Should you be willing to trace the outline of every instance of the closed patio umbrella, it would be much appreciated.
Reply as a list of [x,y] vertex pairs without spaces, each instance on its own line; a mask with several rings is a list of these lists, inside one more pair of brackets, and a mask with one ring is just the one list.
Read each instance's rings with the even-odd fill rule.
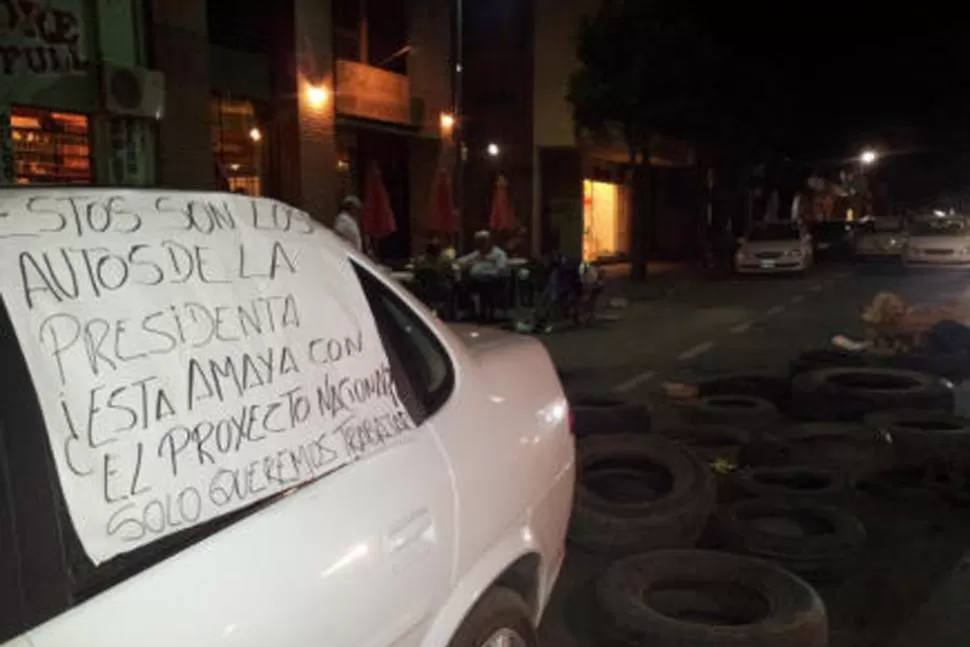
[[499,175],[496,181],[495,188],[493,194],[489,219],[489,227],[493,232],[508,231],[514,230],[516,226],[516,221],[513,207],[511,201],[509,189],[509,183],[504,175]]
[[379,166],[375,161],[369,168],[366,176],[364,200],[360,215],[360,222],[365,235],[377,240],[382,239],[392,234],[397,230],[395,216],[391,207],[388,193],[384,184]]

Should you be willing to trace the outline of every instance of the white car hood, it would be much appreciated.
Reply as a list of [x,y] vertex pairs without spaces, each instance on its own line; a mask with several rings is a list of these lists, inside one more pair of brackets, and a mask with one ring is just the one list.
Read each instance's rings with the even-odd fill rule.
[[966,248],[970,248],[970,236],[919,236],[911,237],[908,242],[910,249],[946,249],[957,250]]

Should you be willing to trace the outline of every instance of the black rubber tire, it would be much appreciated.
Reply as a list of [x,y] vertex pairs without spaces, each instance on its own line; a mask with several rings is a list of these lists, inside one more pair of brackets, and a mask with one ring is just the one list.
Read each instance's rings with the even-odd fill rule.
[[651,418],[646,406],[604,396],[582,395],[569,398],[570,408],[573,414],[575,434],[580,437],[593,435],[627,433],[648,433],[651,428]]
[[866,531],[861,521],[853,514],[838,507],[823,505],[814,502],[768,499],[752,499],[734,503],[725,509],[720,518],[723,542],[730,550],[773,561],[811,581],[830,581],[840,579],[849,573],[866,541]]
[[532,621],[532,611],[519,595],[505,587],[492,587],[482,596],[465,618],[456,633],[448,643],[448,647],[480,647],[497,632],[503,629],[510,629],[515,631],[525,640],[527,647],[538,647],[539,643],[536,630]]
[[805,373],[834,368],[851,367],[864,367],[872,364],[868,356],[861,353],[832,348],[830,349],[820,349],[803,352],[790,362],[789,371],[792,378]]
[[791,500],[833,501],[845,497],[849,484],[845,476],[834,470],[810,466],[787,466],[785,467],[768,467],[750,468],[734,472],[728,477],[733,495],[746,498],[781,498]]
[[658,434],[687,446],[700,458],[707,463],[712,464],[721,459],[737,465],[752,442],[752,434],[748,430],[726,425],[702,424],[697,424],[658,430]]
[[714,507],[716,496],[714,475],[707,465],[683,445],[658,437],[618,435],[614,436],[594,436],[580,440],[577,447],[579,456],[575,501],[569,529],[569,538],[572,543],[595,553],[619,555],[658,548],[693,546],[701,535]]
[[787,408],[790,397],[790,380],[787,376],[755,374],[738,374],[705,380],[697,383],[699,397],[730,395],[740,395],[757,397],[765,399],[771,402],[780,409]]
[[944,378],[953,382],[961,382],[970,377],[970,358],[965,353],[923,352],[910,352],[887,357],[881,364],[891,368],[920,372]]
[[792,411],[797,418],[809,421],[856,421],[873,412],[894,408],[902,408],[953,411],[954,397],[952,384],[945,379],[917,372],[868,367],[864,368],[836,368],[800,374],[793,380]]
[[941,460],[954,464],[970,464],[970,419],[943,411],[908,410],[892,410],[873,413],[865,417],[865,424],[876,430],[889,434],[893,441],[896,466],[919,466],[934,460]]
[[864,479],[877,472],[891,468],[893,461],[893,443],[889,434],[864,424],[819,422],[794,425],[765,436],[757,448],[748,454],[752,463],[761,466],[780,466],[805,465],[830,469],[845,475],[854,482]]
[[[814,589],[800,578],[769,562],[722,552],[688,550],[684,551],[659,551],[631,557],[613,564],[598,583],[596,591],[602,631],[616,644],[656,647],[825,647],[828,643],[828,622],[824,604]],[[711,606],[720,606],[722,624],[713,623]],[[707,597],[710,604],[696,604],[697,599]],[[677,607],[686,612],[675,618]]]
[[689,417],[692,422],[704,424],[723,424],[736,426],[748,429],[761,429],[776,423],[780,419],[781,415],[777,406],[768,400],[758,397],[746,395],[722,394],[723,395],[702,396],[691,402],[689,406]]

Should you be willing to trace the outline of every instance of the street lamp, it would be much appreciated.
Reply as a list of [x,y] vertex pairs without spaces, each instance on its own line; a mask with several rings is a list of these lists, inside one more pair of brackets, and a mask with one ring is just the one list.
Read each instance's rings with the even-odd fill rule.
[[864,150],[860,156],[860,160],[863,166],[869,166],[873,164],[878,160],[878,156],[876,152],[872,150]]
[[495,158],[499,156],[501,151],[499,145],[493,142],[488,144],[487,149],[487,153],[490,157]]

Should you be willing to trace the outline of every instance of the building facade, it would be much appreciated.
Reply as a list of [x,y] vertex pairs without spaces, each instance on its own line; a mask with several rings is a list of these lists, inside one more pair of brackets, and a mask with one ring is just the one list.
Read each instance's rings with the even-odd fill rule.
[[450,121],[453,99],[453,3],[449,0],[287,0],[273,3],[231,0],[0,0],[0,127],[3,131],[0,183],[63,183],[208,189],[219,188],[275,197],[300,206],[325,223],[331,221],[343,196],[362,193],[366,168],[377,163],[390,196],[399,231],[384,243],[389,255],[405,254],[425,230],[436,170],[455,166]]

